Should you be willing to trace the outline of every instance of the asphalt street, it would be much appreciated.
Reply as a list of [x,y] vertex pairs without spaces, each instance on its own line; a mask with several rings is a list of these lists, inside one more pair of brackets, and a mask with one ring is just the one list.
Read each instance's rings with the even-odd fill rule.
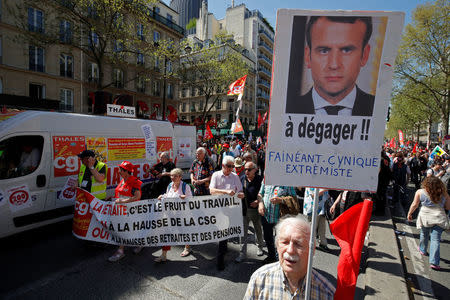
[[[428,261],[428,256],[422,256],[418,251],[420,230],[416,228],[416,223],[407,221],[406,216],[415,193],[415,189],[412,185],[408,185],[408,196],[406,201],[397,203],[390,209],[396,230],[396,234],[400,252],[405,270],[405,275],[410,291],[410,297],[413,299],[449,299],[450,291],[449,287],[450,279],[450,234],[444,231],[441,238],[440,251],[440,265],[442,269],[438,271],[431,270]],[[419,210],[417,208],[414,217],[417,217]]]
[[[3,272],[1,272],[0,299],[147,299],[243,299],[250,275],[262,265],[261,261],[265,256],[260,257],[256,256],[257,247],[253,244],[249,245],[248,260],[238,264],[233,261],[238,256],[239,246],[236,240],[229,242],[229,249],[226,259],[227,265],[225,271],[217,271],[216,266],[216,259],[217,244],[207,244],[193,247],[193,254],[185,258],[179,257],[183,247],[173,247],[168,256],[169,261],[161,264],[155,264],[152,260],[160,254],[160,248],[147,248],[137,255],[128,249],[124,258],[116,263],[111,263],[106,260],[116,249],[112,246],[96,246],[77,239],[71,235],[71,222],[62,222],[0,240],[0,260]],[[334,284],[336,284],[336,269],[340,250],[336,242],[328,232],[330,252],[327,253],[317,250],[314,259],[314,267],[318,270]],[[362,268],[355,299],[362,299],[364,288],[363,284],[364,268]]]

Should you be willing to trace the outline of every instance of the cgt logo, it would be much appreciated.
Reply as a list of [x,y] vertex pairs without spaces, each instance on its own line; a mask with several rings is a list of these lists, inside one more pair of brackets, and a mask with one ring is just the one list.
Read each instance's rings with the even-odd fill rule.
[[29,195],[26,191],[22,190],[18,190],[18,191],[13,192],[10,196],[9,200],[12,205],[19,206],[24,204],[28,201],[29,197]]

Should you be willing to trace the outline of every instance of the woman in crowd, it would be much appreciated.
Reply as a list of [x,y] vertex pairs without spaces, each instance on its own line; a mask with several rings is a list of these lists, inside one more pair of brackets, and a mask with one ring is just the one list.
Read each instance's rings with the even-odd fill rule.
[[439,261],[440,263],[440,241],[442,232],[449,228],[449,223],[448,218],[445,213],[444,209],[450,209],[450,199],[446,188],[441,180],[434,176],[426,177],[422,184],[422,189],[417,190],[413,201],[409,209],[407,217],[409,221],[412,221],[412,215],[419,205],[419,203],[422,205],[416,222],[417,229],[420,229],[420,241],[418,250],[422,256],[427,255],[427,248],[429,239],[431,238],[429,258],[430,268],[436,270],[440,270]]
[[[190,186],[183,181],[182,180],[182,171],[180,168],[176,168],[170,171],[170,177],[172,182],[168,185],[166,193],[158,197],[159,200],[166,198],[178,198],[184,199],[192,196],[192,192]],[[165,262],[167,259],[167,253],[171,248],[171,246],[162,246],[162,255],[155,259],[155,262]],[[190,251],[190,246],[186,244],[184,250],[181,255],[182,257],[189,255]]]
[[[131,163],[127,161],[123,161],[119,166],[119,174],[122,178],[121,182],[118,185],[115,190],[115,203],[120,204],[133,202],[141,200],[141,188],[142,182],[136,177],[132,175],[134,167]],[[115,262],[119,260],[125,256],[124,251],[124,247],[123,245],[115,252],[116,253],[107,259],[111,262]],[[137,255],[142,249],[142,247],[137,247],[133,250]]]

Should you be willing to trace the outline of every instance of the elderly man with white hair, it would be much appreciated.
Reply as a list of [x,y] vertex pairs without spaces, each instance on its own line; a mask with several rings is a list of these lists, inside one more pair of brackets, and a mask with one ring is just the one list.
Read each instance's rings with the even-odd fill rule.
[[[224,156],[222,162],[222,169],[213,173],[211,180],[210,187],[210,191],[211,195],[216,195],[225,194],[231,196],[235,195],[240,199],[244,198],[243,187],[238,175],[232,172],[235,166],[234,162],[234,158],[231,156]],[[225,262],[224,258],[227,251],[227,239],[219,242],[217,265],[218,270],[223,270],[225,267]]]
[[[305,299],[306,277],[308,261],[310,230],[310,225],[305,216],[301,215],[294,216],[288,215],[280,220],[276,227],[276,243],[279,260],[280,261],[265,265],[254,272],[250,279],[244,299]],[[323,276],[313,269],[311,276],[311,287],[310,299],[333,299],[335,291],[334,286]]]

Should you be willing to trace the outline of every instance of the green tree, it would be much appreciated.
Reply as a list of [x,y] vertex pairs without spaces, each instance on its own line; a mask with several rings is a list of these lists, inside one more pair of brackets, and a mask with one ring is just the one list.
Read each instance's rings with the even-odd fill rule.
[[245,62],[245,58],[241,51],[242,49],[230,41],[227,35],[222,34],[216,37],[217,44],[212,44],[208,47],[200,48],[194,45],[190,45],[186,55],[181,57],[179,75],[183,86],[197,89],[200,95],[204,96],[205,104],[202,109],[201,117],[202,122],[216,103],[227,91],[229,84],[248,73],[251,69],[249,62]]
[[[414,100],[416,104],[420,104],[424,107],[431,110],[434,115],[432,119],[439,117],[443,124],[443,131],[444,135],[448,134],[450,106],[450,97],[449,93],[450,85],[450,67],[449,63],[450,47],[450,2],[447,0],[436,0],[435,2],[423,4],[418,6],[413,13],[413,18],[412,23],[407,25],[402,40],[396,64],[396,77],[399,86],[400,94],[406,97],[405,99]],[[413,83],[417,87],[411,88]]]
[[[152,30],[149,21],[154,16],[153,7],[157,0],[39,0],[39,6],[45,13],[44,29],[35,28],[29,24],[29,15],[28,8],[37,6],[35,0],[11,1],[7,6],[8,11],[13,15],[17,26],[22,29],[21,33],[17,36],[17,40],[37,46],[44,47],[55,45],[78,49],[98,65],[98,89],[103,89],[109,86],[114,82],[105,80],[104,71],[105,63],[126,68],[132,60],[136,65],[136,55],[151,55],[155,52],[153,42],[153,38],[151,43],[146,42],[145,38]],[[142,68],[138,68],[135,76],[127,81],[133,80],[148,71]],[[127,58],[127,54],[134,54],[133,58]]]

